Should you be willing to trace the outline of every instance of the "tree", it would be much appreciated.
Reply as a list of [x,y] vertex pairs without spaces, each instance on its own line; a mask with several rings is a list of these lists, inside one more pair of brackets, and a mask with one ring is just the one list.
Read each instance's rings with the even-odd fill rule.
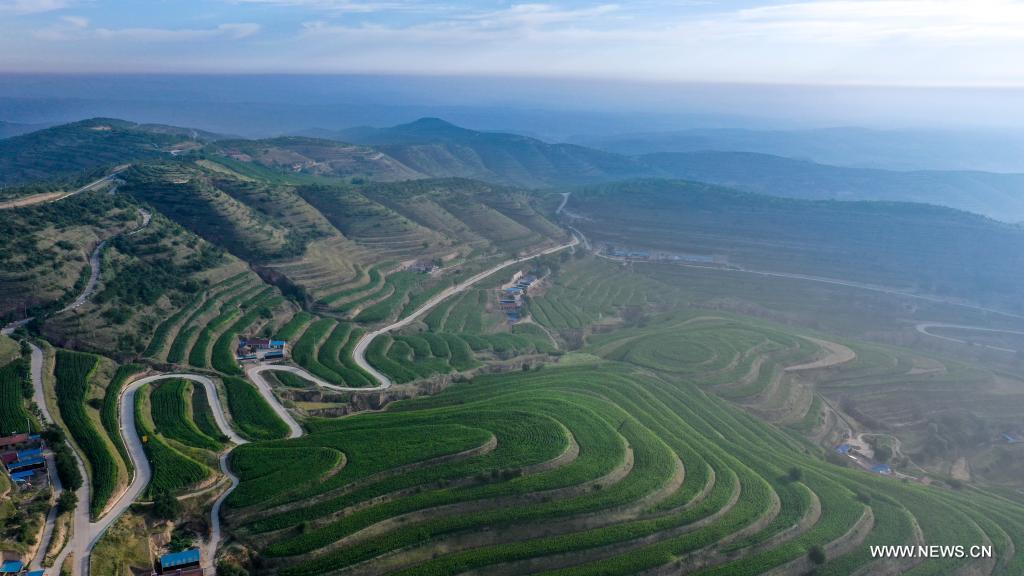
[[820,565],[824,563],[827,559],[826,553],[823,548],[819,545],[813,545],[808,552],[808,557],[810,561],[816,565]]
[[788,471],[787,477],[790,482],[794,482],[802,480],[802,471],[799,467],[793,466]]
[[159,518],[167,520],[172,520],[177,518],[181,512],[181,504],[169,490],[162,490],[155,495],[153,509],[153,514]]
[[887,445],[879,445],[874,448],[874,453],[875,459],[881,462],[888,462],[892,457],[893,453],[891,447]]
[[58,513],[61,514],[73,512],[78,502],[77,494],[75,492],[68,490],[63,490],[58,499]]
[[248,576],[249,572],[240,566],[230,561],[223,560],[218,563],[216,572],[217,576]]

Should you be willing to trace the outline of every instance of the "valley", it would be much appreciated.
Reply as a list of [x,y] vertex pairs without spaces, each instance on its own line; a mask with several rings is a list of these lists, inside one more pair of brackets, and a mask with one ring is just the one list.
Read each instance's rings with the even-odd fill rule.
[[[246,141],[193,130],[98,119],[0,139],[0,162],[7,166],[2,231],[12,241],[1,274],[0,435],[18,447],[8,466],[34,466],[10,491],[0,546],[48,574],[125,575],[161,569],[160,559],[195,554],[196,574],[301,576],[348,574],[1018,574],[1024,564],[1024,486],[1019,482],[1024,384],[1019,262],[1024,235],[1016,226],[953,209],[921,204],[773,197],[706,183],[662,178],[639,159],[519,136],[472,132],[433,118],[391,128]],[[987,545],[994,553],[986,558],[872,558],[870,545]],[[43,153],[67,158],[61,166],[38,165]]]

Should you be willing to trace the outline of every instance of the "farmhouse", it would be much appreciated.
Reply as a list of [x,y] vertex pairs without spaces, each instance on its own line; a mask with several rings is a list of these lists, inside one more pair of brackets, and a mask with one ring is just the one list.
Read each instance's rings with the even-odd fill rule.
[[287,341],[252,337],[244,337],[239,340],[238,347],[236,351],[236,357],[238,361],[259,360],[264,360],[284,357],[287,349]]
[[186,576],[202,576],[203,572],[200,566],[201,560],[201,554],[199,548],[193,548],[183,551],[166,554],[160,557],[157,563],[157,570],[152,574],[157,575]]
[[422,258],[416,260],[406,268],[407,270],[419,273],[428,273],[432,272],[438,268],[437,264],[431,259]]

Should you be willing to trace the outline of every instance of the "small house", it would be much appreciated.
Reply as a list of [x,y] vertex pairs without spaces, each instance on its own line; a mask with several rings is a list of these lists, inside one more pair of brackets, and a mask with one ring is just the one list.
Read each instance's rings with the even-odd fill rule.
[[871,468],[871,471],[883,475],[891,475],[893,472],[890,465],[882,463]]
[[183,576],[190,573],[191,569],[200,569],[197,574],[203,573],[200,568],[201,554],[199,548],[192,548],[184,551],[165,554],[158,559],[157,574],[164,575],[176,575],[180,574]]
[[24,563],[19,560],[8,560],[0,564],[0,575],[13,575],[20,574],[24,568]]

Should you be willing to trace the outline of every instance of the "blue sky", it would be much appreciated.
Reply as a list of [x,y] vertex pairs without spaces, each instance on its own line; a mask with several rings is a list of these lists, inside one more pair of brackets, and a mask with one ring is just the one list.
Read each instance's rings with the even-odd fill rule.
[[1024,0],[826,0],[786,1],[640,0],[624,2],[550,1],[545,3],[447,0],[0,0],[0,72],[261,72],[507,75],[601,78],[658,81],[937,86],[1024,86]]

